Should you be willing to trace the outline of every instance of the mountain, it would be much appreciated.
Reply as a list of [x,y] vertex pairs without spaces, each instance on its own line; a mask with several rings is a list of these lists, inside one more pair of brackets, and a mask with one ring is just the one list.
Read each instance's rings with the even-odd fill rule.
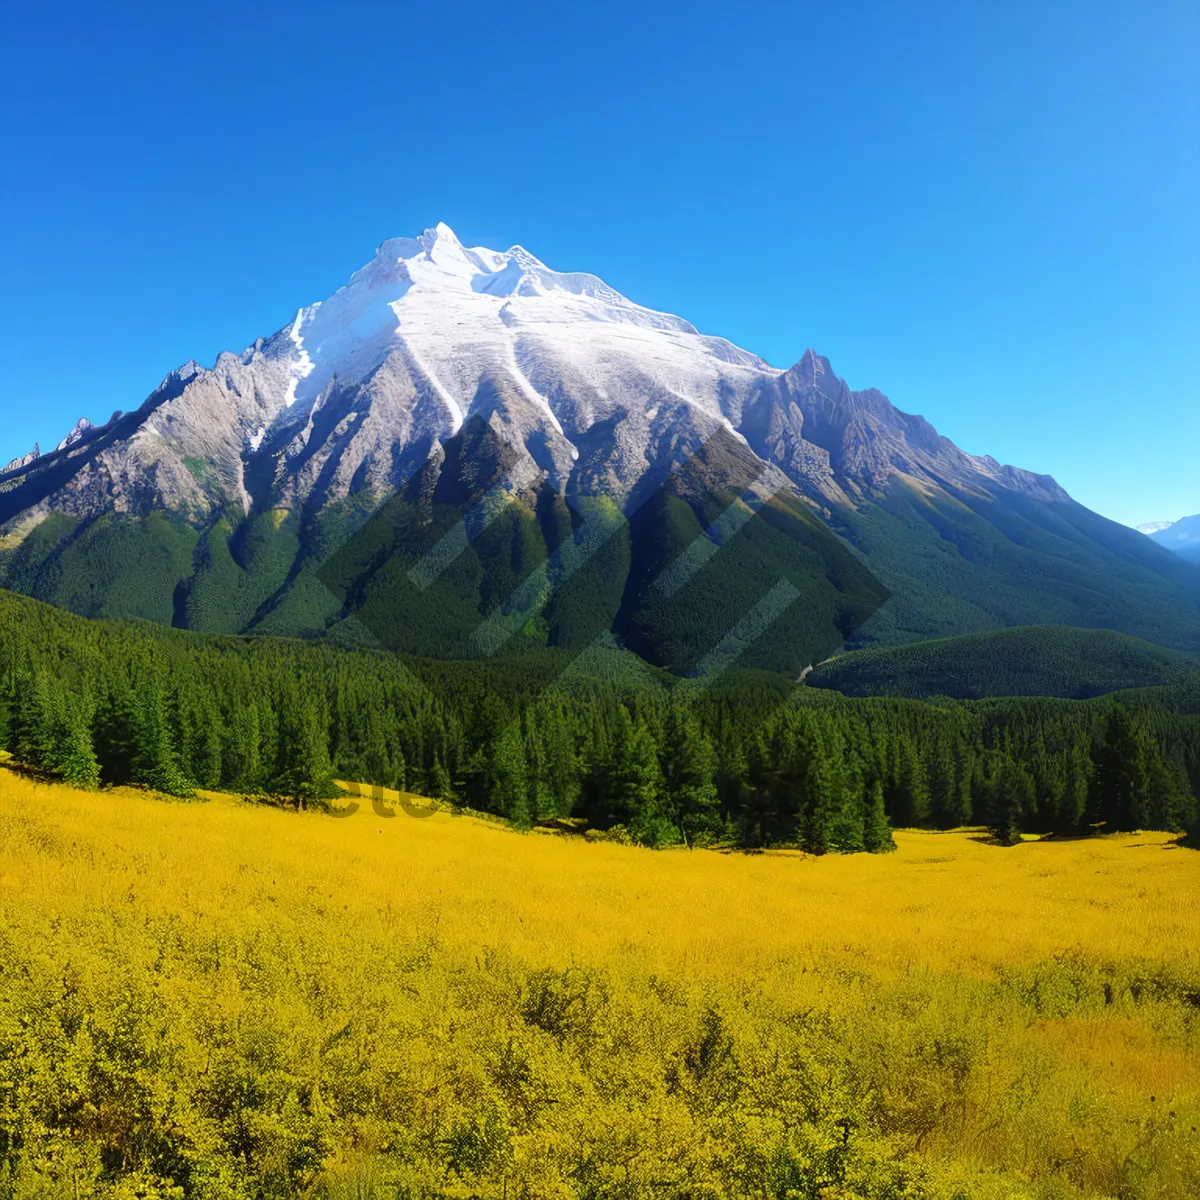
[[1186,560],[1200,564],[1200,515],[1195,515],[1173,522],[1158,522],[1148,526],[1139,527],[1140,531],[1146,534],[1159,545],[1177,554]]
[[[1108,627],[1187,649],[1200,647],[1200,571],[1144,537],[1080,507],[1051,479],[963,452],[920,417],[900,413],[878,390],[852,391],[813,350],[785,371],[679,318],[636,305],[591,274],[555,272],[518,245],[504,252],[466,247],[442,224],[416,238],[391,240],[328,301],[301,309],[280,331],[205,369],[192,362],[171,373],[139,408],[94,426],[82,420],[54,451],[21,457],[0,474],[0,584],[88,615],[139,617],[202,630],[310,635],[352,631],[351,615],[369,613],[368,629],[397,637],[397,612],[411,603],[431,644],[458,645],[458,630],[498,612],[525,636],[575,641],[598,629],[617,632],[663,663],[691,663],[714,632],[781,571],[810,611],[814,631],[799,658],[851,643],[904,641],[1034,623]],[[669,610],[656,598],[664,546],[681,554],[702,541],[720,548],[729,571],[696,575]],[[420,572],[453,545],[453,568],[431,589]],[[730,525],[737,555],[720,529],[722,507],[741,514]],[[701,630],[687,648],[669,631],[689,623]]]
[[903,646],[871,648],[842,655],[816,667],[805,679],[810,686],[833,689],[849,696],[893,696],[917,699],[941,696],[962,699],[1008,696],[1049,696],[1067,699],[1085,699],[1124,689],[1162,686],[1188,681],[1200,684],[1200,664],[1177,652],[1111,631],[1042,626],[1000,630],[927,641]]

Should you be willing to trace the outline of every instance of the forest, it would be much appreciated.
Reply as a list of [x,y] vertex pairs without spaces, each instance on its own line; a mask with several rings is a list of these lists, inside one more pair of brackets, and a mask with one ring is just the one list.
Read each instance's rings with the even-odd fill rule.
[[84,787],[134,783],[180,797],[201,789],[224,790],[306,808],[337,795],[335,778],[398,788],[506,819],[521,829],[555,818],[574,818],[597,836],[652,846],[722,844],[748,849],[787,845],[815,853],[889,850],[892,827],[988,826],[1001,843],[1012,844],[1024,833],[1078,834],[1143,829],[1195,831],[1200,790],[1200,684],[1192,674],[1173,684],[1080,701],[1045,698],[994,698],[972,701],[849,698],[765,672],[732,671],[708,686],[672,677],[611,646],[568,661],[552,649],[491,661],[433,661],[324,643],[193,634],[143,624],[88,620],[0,591],[0,746],[27,768]]
[[1069,699],[1087,699],[1116,691],[1169,685],[1200,673],[1200,662],[1182,653],[1110,630],[1028,625],[893,646],[874,647],[836,656],[815,667],[805,681],[811,686],[828,687],[845,695],[926,698],[946,696],[958,699],[1022,696],[1054,696]]

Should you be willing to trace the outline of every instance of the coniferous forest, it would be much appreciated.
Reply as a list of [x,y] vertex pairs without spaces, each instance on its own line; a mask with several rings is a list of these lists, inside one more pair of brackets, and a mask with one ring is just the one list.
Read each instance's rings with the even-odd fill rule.
[[325,643],[193,635],[154,626],[86,620],[0,592],[0,745],[26,767],[87,787],[134,782],[174,796],[214,788],[308,807],[337,794],[336,779],[405,790],[504,818],[522,829],[553,818],[574,818],[600,836],[650,845],[723,843],[745,848],[796,846],[814,853],[888,850],[893,827],[987,826],[1005,844],[1026,832],[1066,834],[1195,828],[1200,785],[1200,672],[1168,685],[1083,701],[1002,698],[973,701],[848,698],[764,672],[732,672],[704,689],[653,672],[616,648],[579,659],[568,671],[553,649],[489,663],[421,660]]

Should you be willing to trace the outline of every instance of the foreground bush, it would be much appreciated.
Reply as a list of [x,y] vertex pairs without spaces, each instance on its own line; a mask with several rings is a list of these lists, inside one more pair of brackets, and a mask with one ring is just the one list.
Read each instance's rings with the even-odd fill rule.
[[1186,1197],[1200,1192],[1200,982],[1194,908],[1181,900],[1200,878],[1200,857],[1137,838],[993,848],[964,835],[901,834],[896,855],[822,859],[667,853],[509,833],[461,818],[391,819],[363,811],[345,820],[219,803],[181,805],[130,795],[42,787],[0,776],[0,1197],[814,1197]]

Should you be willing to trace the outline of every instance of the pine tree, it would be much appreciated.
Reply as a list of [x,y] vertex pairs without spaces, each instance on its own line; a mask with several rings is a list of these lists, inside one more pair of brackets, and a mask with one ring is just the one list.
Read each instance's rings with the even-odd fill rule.
[[450,774],[436,755],[429,773],[429,791],[431,798],[440,801],[452,801],[454,797]]
[[223,747],[222,777],[225,784],[253,793],[262,786],[262,739],[258,704],[246,696],[235,706],[230,722],[230,734]]
[[556,709],[545,712],[538,724],[541,772],[548,811],[558,816],[569,816],[579,799],[581,766],[573,734],[563,713]]
[[1020,834],[1023,820],[1032,810],[1037,799],[1032,777],[1022,765],[1009,758],[1001,758],[990,784],[989,827],[996,838],[1002,845],[1011,846],[1021,842]]
[[875,853],[887,852],[896,849],[891,827],[886,816],[884,793],[882,782],[876,778],[870,785],[867,791],[863,828],[863,846],[868,852]]
[[363,780],[380,787],[391,784],[394,774],[394,768],[381,721],[372,715],[367,717],[367,728],[365,738],[366,747]]
[[797,822],[803,847],[809,853],[821,855],[832,849],[833,826],[840,813],[843,801],[836,763],[820,741],[814,738],[803,745],[806,762],[804,774],[803,803],[797,814]]
[[164,794],[182,797],[194,795],[195,785],[184,770],[177,752],[174,732],[168,717],[166,698],[155,684],[147,684],[133,699],[134,710],[133,714],[134,756],[132,766],[132,779]]
[[1092,823],[1104,824],[1107,832],[1135,830],[1147,826],[1149,814],[1145,810],[1152,800],[1149,758],[1154,751],[1143,727],[1135,721],[1127,706],[1119,702],[1113,704],[1106,722],[1104,734],[1093,755],[1095,766],[1090,806]]
[[6,684],[0,681],[0,751],[11,753],[13,746],[13,730],[11,721],[12,703],[11,696],[12,686],[11,679]]
[[101,776],[95,752],[89,714],[80,703],[71,698],[64,702],[61,714],[55,721],[55,743],[53,757],[53,770],[72,786],[91,790],[99,785]]
[[333,771],[328,748],[328,736],[313,697],[306,693],[283,718],[281,725],[280,752],[279,757],[282,767],[274,782],[274,790],[291,799],[299,810],[314,801],[330,797],[338,791],[333,783]]
[[1194,808],[1192,817],[1185,829],[1185,836],[1183,840],[1183,844],[1193,849],[1200,850],[1200,812],[1196,812]]
[[397,744],[390,755],[390,785],[399,793],[405,793],[408,782],[408,776],[407,761],[401,748]]
[[1149,755],[1143,795],[1135,798],[1135,810],[1140,816],[1142,828],[1179,831],[1184,829],[1191,804],[1185,775],[1178,765],[1165,759],[1155,746]]
[[927,768],[929,797],[932,820],[939,829],[951,829],[965,823],[961,809],[961,791],[958,785],[953,756],[945,739],[940,737],[936,740]]
[[930,815],[930,801],[925,771],[911,739],[905,736],[898,742],[892,789],[887,796],[888,810],[894,824],[904,827],[916,827],[926,823]]
[[54,716],[47,683],[41,672],[30,673],[23,672],[16,678],[13,691],[10,735],[15,757],[27,766],[42,770],[51,770],[54,753]]
[[1064,785],[1058,799],[1057,807],[1053,819],[1053,829],[1061,834],[1083,831],[1087,810],[1092,768],[1091,758],[1084,743],[1076,740],[1067,753]]
[[971,759],[964,762],[957,784],[958,795],[953,814],[954,823],[951,827],[958,827],[970,825],[974,818],[973,794],[974,763]]
[[191,761],[191,772],[199,786],[210,789],[219,789],[222,781],[222,742],[219,716],[214,706],[206,702],[199,715],[194,756]]
[[627,826],[635,840],[648,845],[657,845],[670,840],[670,821],[661,804],[662,783],[655,745],[644,725],[635,724],[628,710],[621,705],[612,745],[606,780],[609,826],[618,824]]
[[508,723],[492,740],[488,757],[488,775],[490,787],[489,809],[505,816],[520,828],[527,829],[532,826],[534,816],[529,801],[527,764],[520,722],[515,720]]
[[741,804],[737,814],[738,840],[741,845],[752,847],[765,846],[791,840],[795,831],[795,809],[803,811],[806,762],[799,759],[789,733],[776,724],[756,740],[749,756],[745,781],[740,790]]
[[713,780],[715,760],[711,744],[700,731],[692,715],[677,704],[671,708],[658,758],[663,784],[664,808],[683,841],[690,848],[697,838],[713,834],[719,827],[719,819],[716,787]]
[[[863,792],[860,785],[844,787],[840,807],[830,823],[829,840],[830,847],[840,853],[857,853],[866,849],[865,831],[866,815]],[[882,807],[882,792],[879,800]]]

